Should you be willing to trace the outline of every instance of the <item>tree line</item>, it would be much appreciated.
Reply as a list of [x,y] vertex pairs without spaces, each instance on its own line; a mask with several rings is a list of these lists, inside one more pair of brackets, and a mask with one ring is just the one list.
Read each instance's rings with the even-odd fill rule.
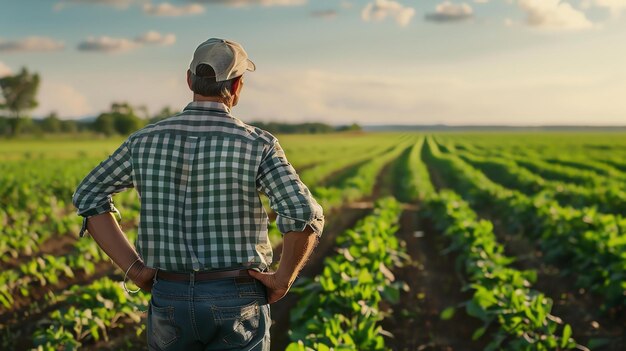
[[[126,102],[112,102],[110,109],[98,115],[95,119],[87,120],[68,120],[62,119],[54,112],[42,119],[34,119],[29,117],[27,113],[38,106],[38,102],[36,98],[41,80],[39,74],[30,72],[24,67],[19,73],[0,78],[0,89],[2,100],[0,100],[0,111],[5,111],[5,115],[0,115],[0,136],[11,137],[24,134],[87,133],[95,133],[107,136],[118,135],[128,135],[148,124],[156,122],[174,115],[178,112],[166,107],[151,117],[144,106],[135,107]],[[322,123],[305,123],[251,122],[250,124],[277,134],[300,133],[326,133],[346,131],[360,131],[361,127],[357,124],[336,127]]]

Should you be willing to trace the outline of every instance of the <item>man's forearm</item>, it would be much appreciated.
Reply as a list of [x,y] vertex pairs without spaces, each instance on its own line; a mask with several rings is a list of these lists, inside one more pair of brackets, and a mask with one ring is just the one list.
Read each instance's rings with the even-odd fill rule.
[[113,261],[117,266],[125,272],[128,272],[128,277],[134,281],[138,286],[147,291],[151,290],[152,283],[151,282],[156,270],[146,267],[142,261],[137,262],[140,257],[125,235],[115,219],[112,213],[105,213],[88,218],[87,229],[96,242],[102,249]]
[[112,213],[105,213],[88,218],[87,230],[102,249],[113,261],[121,269],[125,271],[139,258],[138,254],[130,243],[115,219]]
[[276,273],[277,281],[281,284],[285,284],[290,287],[310,256],[318,241],[318,236],[312,231],[311,227],[307,227],[303,232],[289,232],[284,235],[282,252],[279,267]]

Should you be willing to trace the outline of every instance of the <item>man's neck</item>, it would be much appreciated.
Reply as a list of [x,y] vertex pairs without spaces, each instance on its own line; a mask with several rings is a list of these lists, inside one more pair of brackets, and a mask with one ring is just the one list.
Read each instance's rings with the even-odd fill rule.
[[224,102],[221,98],[217,97],[209,97],[197,94],[194,94],[193,99],[194,102],[200,102],[204,101],[217,102],[224,103],[228,108],[232,108],[232,102]]

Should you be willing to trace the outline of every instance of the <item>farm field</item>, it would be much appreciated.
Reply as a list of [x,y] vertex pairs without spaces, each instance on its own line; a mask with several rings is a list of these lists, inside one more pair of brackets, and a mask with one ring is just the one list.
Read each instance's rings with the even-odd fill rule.
[[[326,225],[321,241],[290,294],[272,307],[272,350],[626,350],[626,133],[461,133],[428,134],[408,133],[373,133],[278,136],[288,158],[325,210]],[[123,138],[83,140],[0,140],[0,350],[58,349],[111,350],[145,349],[145,317],[150,294],[127,295],[120,286],[122,275],[89,237],[77,239],[81,220],[75,213],[70,198],[79,181],[122,142]],[[130,238],[135,238],[139,215],[138,197],[132,190],[115,196],[123,227]],[[281,249],[281,235],[272,227],[271,235],[276,262]]]

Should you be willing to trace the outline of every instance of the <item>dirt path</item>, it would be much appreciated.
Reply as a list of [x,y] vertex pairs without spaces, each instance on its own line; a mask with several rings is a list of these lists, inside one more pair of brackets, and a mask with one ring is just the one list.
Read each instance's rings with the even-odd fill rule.
[[[456,256],[451,254],[445,255],[440,254],[449,244],[449,240],[435,230],[429,220],[421,218],[419,206],[405,203],[397,236],[406,243],[406,252],[412,259],[407,265],[393,271],[397,279],[408,284],[408,290],[401,293],[399,304],[391,306],[392,314],[383,321],[383,329],[390,331],[395,336],[386,340],[387,346],[394,350],[479,350],[484,348],[484,344],[471,341],[472,332],[481,326],[480,321],[467,315],[463,307],[457,309],[452,318],[444,321],[440,317],[442,310],[452,306],[459,306],[470,298],[469,294],[462,292],[462,282],[454,267]],[[402,162],[408,162],[408,151],[397,160],[394,166],[387,169],[387,176],[383,176],[382,184],[397,198],[401,199],[407,197],[401,193],[403,188],[397,183],[401,181]]]
[[460,280],[454,269],[455,256],[439,254],[448,244],[445,238],[434,230],[427,220],[420,220],[417,209],[406,208],[402,215],[399,237],[406,242],[406,249],[412,260],[410,264],[394,271],[396,278],[407,283],[410,290],[401,293],[401,302],[393,307],[393,315],[383,321],[383,328],[391,332],[395,336],[387,340],[387,345],[394,350],[479,350],[484,348],[483,344],[471,341],[472,332],[481,326],[478,320],[468,316],[463,308],[457,308],[453,317],[448,320],[441,320],[440,313],[449,306],[458,306],[472,296],[463,292]]

